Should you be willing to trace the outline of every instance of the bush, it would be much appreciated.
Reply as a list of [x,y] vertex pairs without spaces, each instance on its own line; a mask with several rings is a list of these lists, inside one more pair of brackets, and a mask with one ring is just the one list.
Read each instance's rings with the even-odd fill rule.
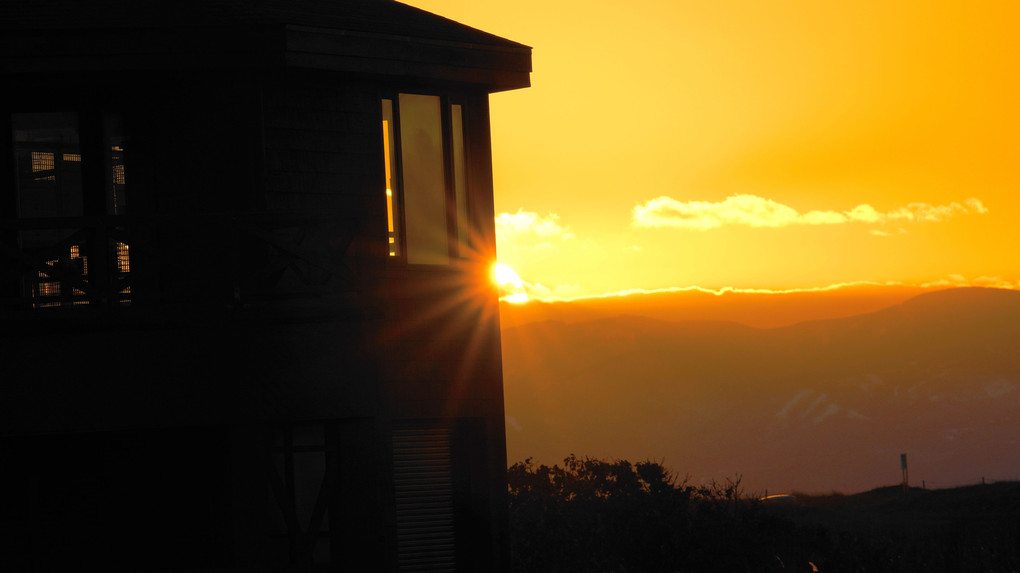
[[604,461],[570,455],[561,466],[536,465],[529,459],[509,467],[511,555],[514,570],[522,573],[551,571],[572,572],[775,571],[810,571],[810,556],[800,549],[805,536],[791,523],[766,514],[757,500],[742,497],[739,478],[696,488],[655,462]]

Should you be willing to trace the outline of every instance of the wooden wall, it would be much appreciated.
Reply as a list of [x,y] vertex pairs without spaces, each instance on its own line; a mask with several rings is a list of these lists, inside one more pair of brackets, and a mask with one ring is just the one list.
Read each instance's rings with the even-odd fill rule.
[[[394,525],[377,516],[392,509],[392,483],[365,478],[384,475],[390,463],[389,433],[398,424],[469,426],[457,444],[464,503],[472,544],[462,559],[487,567],[505,548],[500,521],[505,493],[505,455],[498,315],[495,289],[487,277],[494,245],[486,95],[472,94],[468,108],[469,178],[473,190],[472,215],[481,237],[477,256],[444,268],[414,268],[387,258],[379,89],[366,81],[300,72],[238,72],[139,77],[107,102],[125,113],[133,137],[127,154],[133,303],[127,307],[40,309],[12,316],[0,333],[3,373],[0,395],[0,450],[29,465],[45,459],[46,445],[97,441],[118,455],[133,449],[119,443],[150,435],[183,448],[207,431],[213,445],[200,451],[205,457],[231,456],[236,467],[256,467],[260,455],[258,429],[267,425],[359,419],[357,444],[342,446],[374,470],[367,475],[351,465],[342,481],[369,489],[371,504],[348,492],[344,499],[358,519],[340,524],[353,531],[374,512],[370,527],[381,534],[362,544],[364,551],[394,548],[387,533]],[[229,546],[243,552],[258,549],[243,514],[261,511],[255,501],[267,482],[224,470],[205,475],[226,491],[217,503],[235,503],[233,517],[220,519],[211,534],[222,544],[201,558],[213,563],[239,562],[218,552]],[[248,271],[289,258],[293,263],[255,281]],[[259,229],[238,231],[238,219],[259,214]],[[118,78],[94,78],[79,91],[98,89]],[[22,472],[12,477],[17,488],[34,480],[35,474]],[[145,466],[157,467],[157,456],[138,453]],[[293,258],[289,246],[308,251]]]

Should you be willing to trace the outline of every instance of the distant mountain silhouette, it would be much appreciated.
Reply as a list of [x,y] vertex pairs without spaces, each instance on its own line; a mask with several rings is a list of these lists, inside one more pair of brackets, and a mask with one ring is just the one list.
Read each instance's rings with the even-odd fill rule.
[[940,487],[991,479],[1015,479],[1020,473],[1017,448],[1020,443],[1020,291],[962,287],[927,293],[878,311],[849,317],[810,321],[773,329],[757,329],[733,322],[711,321],[670,322],[643,317],[623,316],[571,323],[544,321],[503,329],[503,342],[509,459],[515,461],[530,456],[543,463],[558,462],[567,455],[657,460],[697,480],[742,475],[746,486],[763,491],[858,491],[900,481],[899,453],[908,453],[911,483]]
[[601,296],[558,302],[531,301],[527,304],[501,303],[501,324],[506,328],[546,320],[553,320],[572,323],[624,315],[644,316],[669,321],[694,320],[727,320],[762,328],[785,326],[813,319],[847,317],[880,310],[931,290],[922,286],[855,284],[829,290],[795,292],[742,292],[726,291],[719,293],[701,290],[683,290]]

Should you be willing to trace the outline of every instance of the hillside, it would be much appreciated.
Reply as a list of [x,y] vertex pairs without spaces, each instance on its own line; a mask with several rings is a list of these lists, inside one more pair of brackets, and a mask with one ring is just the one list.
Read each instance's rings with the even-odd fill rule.
[[763,505],[769,513],[797,524],[802,532],[824,531],[826,535],[810,537],[805,551],[821,571],[1015,571],[1020,557],[1020,517],[1020,482],[1001,482],[993,484],[931,490],[891,486],[851,495],[799,496],[792,502]]
[[834,530],[855,531],[863,530],[921,534],[963,523],[972,527],[1017,520],[1020,515],[1020,482],[1009,481],[987,484],[981,484],[934,490],[911,487],[906,490],[900,486],[888,486],[849,495],[797,495],[794,502],[773,505],[765,504],[771,511],[805,524],[819,524]]
[[742,475],[747,488],[771,491],[859,491],[900,481],[899,453],[909,453],[911,480],[939,487],[992,479],[1013,479],[1020,471],[1015,451],[1020,435],[1020,292],[969,287],[927,293],[875,312],[763,330],[722,321],[667,321],[625,316],[570,323],[547,321],[503,329],[503,343],[509,460],[516,461],[530,456],[544,463],[556,463],[571,452],[581,456],[658,460],[698,481]]

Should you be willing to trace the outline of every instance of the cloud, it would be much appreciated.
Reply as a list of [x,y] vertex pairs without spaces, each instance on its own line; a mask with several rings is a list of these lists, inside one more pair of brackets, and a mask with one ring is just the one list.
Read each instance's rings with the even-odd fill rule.
[[972,213],[983,214],[989,211],[978,199],[971,198],[964,201],[963,205],[955,202],[948,205],[935,206],[924,203],[911,203],[905,207],[901,207],[886,214],[887,220],[904,220],[914,222],[942,222],[956,215]]
[[551,213],[545,216],[541,216],[536,213],[520,209],[515,213],[501,213],[495,217],[497,240],[501,243],[537,249],[544,249],[553,247],[552,240],[566,241],[575,238],[569,228],[561,225],[557,214]]
[[870,229],[870,234],[877,236],[892,236],[896,234],[905,234],[908,232],[903,227],[899,227],[894,231],[887,231],[879,229]]
[[941,222],[958,215],[987,213],[988,209],[978,199],[970,198],[961,203],[954,202],[947,205],[933,205],[925,203],[911,203],[884,213],[867,204],[861,204],[847,211],[815,210],[802,213],[788,206],[766,198],[748,194],[735,194],[719,202],[694,201],[682,202],[667,196],[655,198],[633,208],[632,223],[638,227],[670,227],[704,231],[728,225],[740,225],[758,228],[776,228],[794,225],[830,225],[856,223],[875,225],[893,222]]
[[996,288],[1014,290],[1020,290],[1020,280],[1011,280],[996,276],[980,276],[973,279],[969,279],[963,275],[959,274],[951,274],[946,278],[921,284],[922,287],[968,287],[973,286],[991,288]]
[[530,283],[524,282],[524,288],[530,299],[547,300],[571,300],[575,298],[583,298],[579,285],[557,285],[551,288],[539,283]]

